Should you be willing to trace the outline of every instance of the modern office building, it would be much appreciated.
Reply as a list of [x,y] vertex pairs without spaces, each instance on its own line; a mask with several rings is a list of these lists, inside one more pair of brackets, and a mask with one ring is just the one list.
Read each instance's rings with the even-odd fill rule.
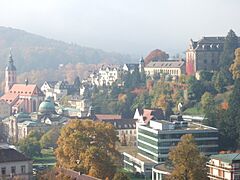
[[149,125],[140,125],[138,128],[138,134],[137,138],[138,142],[138,153],[142,156],[156,163],[164,162],[167,159],[170,148],[171,148],[177,145],[183,135],[188,134],[192,134],[194,137],[200,151],[206,155],[210,155],[218,153],[218,129],[199,124],[185,121],[177,121],[173,122],[162,120],[151,120]]

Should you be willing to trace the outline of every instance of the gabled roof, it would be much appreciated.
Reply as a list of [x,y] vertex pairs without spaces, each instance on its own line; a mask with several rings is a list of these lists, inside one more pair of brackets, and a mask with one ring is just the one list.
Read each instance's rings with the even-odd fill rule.
[[49,85],[50,88],[54,88],[54,87],[57,83],[59,81],[45,81],[45,83]]
[[121,115],[113,114],[97,114],[95,115],[98,120],[120,120],[121,119]]
[[30,96],[35,95],[40,96],[44,96],[40,89],[38,88],[36,84],[27,84],[29,85],[23,84],[14,84],[11,89],[10,89],[8,93],[12,94],[16,94],[26,96]]
[[123,64],[126,65],[129,70],[135,70],[135,68],[138,68],[139,64],[130,63],[128,64]]
[[169,61],[163,61],[153,62],[153,61],[147,64],[146,67],[147,68],[179,68],[183,66],[184,65],[184,61],[173,61],[167,60]]
[[4,148],[0,148],[0,163],[11,162],[26,161],[30,161],[31,159],[27,157],[23,154],[14,149],[9,148],[5,149]]
[[164,119],[164,114],[162,109],[143,109],[142,113],[144,120],[145,123],[147,123],[151,120],[159,120]]
[[120,119],[118,120],[102,120],[103,122],[110,123],[114,126],[117,128],[115,129],[136,129],[136,121],[138,120],[134,119]]
[[7,93],[3,95],[0,99],[5,101],[9,104],[11,105],[15,103],[18,99],[18,96],[20,95],[16,94]]
[[240,161],[240,153],[233,153],[229,154],[223,154],[213,155],[209,157],[212,159],[216,159],[222,161],[226,163],[233,163],[235,161]]

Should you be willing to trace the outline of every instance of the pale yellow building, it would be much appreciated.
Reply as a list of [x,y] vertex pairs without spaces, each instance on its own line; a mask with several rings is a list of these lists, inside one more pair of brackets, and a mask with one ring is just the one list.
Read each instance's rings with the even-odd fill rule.
[[185,62],[181,60],[167,60],[169,61],[165,61],[151,62],[144,67],[144,69],[146,76],[151,77],[152,77],[157,74],[161,74],[170,75],[173,77],[179,77],[183,74],[185,74]]

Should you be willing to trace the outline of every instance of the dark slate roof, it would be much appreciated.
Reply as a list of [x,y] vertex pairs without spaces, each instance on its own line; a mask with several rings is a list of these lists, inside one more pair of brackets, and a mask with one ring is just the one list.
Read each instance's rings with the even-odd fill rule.
[[[227,37],[203,37],[203,38],[197,41],[192,41],[193,48],[197,50],[214,50],[214,51],[218,50],[222,51],[223,49],[224,42],[226,38]],[[240,37],[238,37],[238,42],[240,46]]]
[[10,162],[25,161],[30,161],[31,159],[27,157],[23,154],[14,149],[8,148],[4,149],[6,148],[0,148],[0,163]]
[[57,83],[59,81],[46,81],[46,83],[51,87],[49,88],[54,88],[54,87]]
[[117,119],[119,120],[113,119],[109,119],[107,120],[102,120],[102,122],[111,123],[114,127],[115,125],[116,129],[135,129],[136,127],[136,121],[138,120],[134,119]]
[[135,70],[135,68],[138,68],[139,64],[135,64],[131,63],[133,64],[125,64],[129,70]]
[[233,163],[235,161],[240,161],[240,153],[233,153],[229,154],[222,154],[214,155],[210,156],[211,159],[215,159],[220,160],[226,163]]
[[146,65],[146,68],[179,68],[183,66],[184,65],[184,61],[171,61],[169,60],[167,61],[151,62]]

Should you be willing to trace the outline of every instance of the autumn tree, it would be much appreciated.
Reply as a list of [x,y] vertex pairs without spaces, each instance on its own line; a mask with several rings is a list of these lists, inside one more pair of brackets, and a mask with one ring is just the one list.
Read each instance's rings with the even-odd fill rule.
[[114,176],[113,180],[130,180],[129,176],[125,173],[123,172],[117,172]]
[[181,140],[176,147],[171,150],[169,154],[169,158],[172,162],[174,168],[172,173],[171,174],[170,179],[173,180],[203,180],[207,179],[206,160],[204,156],[200,154],[200,153],[192,135],[190,134],[186,134],[188,135],[182,135]]
[[60,136],[57,142],[58,146],[55,152],[57,161],[57,166],[82,172],[103,179],[107,178],[112,179],[116,168],[114,163],[118,157],[118,153],[115,148],[115,143],[117,140],[116,132],[111,124],[100,122],[95,122],[88,120],[71,120],[67,125],[62,128]]
[[240,78],[240,48],[239,48],[235,50],[235,56],[234,63],[231,65],[230,70],[232,74],[233,78],[233,79],[237,79]]

